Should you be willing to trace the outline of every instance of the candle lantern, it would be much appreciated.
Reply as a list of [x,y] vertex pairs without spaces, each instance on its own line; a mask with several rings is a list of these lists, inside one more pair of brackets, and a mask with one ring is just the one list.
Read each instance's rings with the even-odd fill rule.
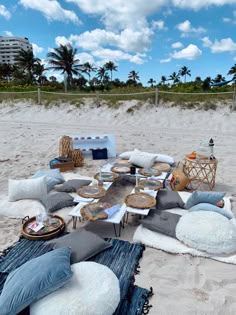
[[210,152],[209,157],[211,159],[215,159],[214,154],[214,140],[211,138],[209,141],[209,154]]

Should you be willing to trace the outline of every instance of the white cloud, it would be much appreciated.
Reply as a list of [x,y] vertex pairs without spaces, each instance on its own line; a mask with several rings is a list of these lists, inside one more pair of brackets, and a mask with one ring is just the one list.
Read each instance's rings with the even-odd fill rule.
[[210,48],[211,52],[213,53],[232,52],[236,51],[236,42],[235,42],[230,38],[226,38],[219,40],[216,39],[213,43],[209,38],[210,37],[205,37],[201,39],[203,43],[203,46],[206,47]]
[[33,50],[34,54],[37,55],[39,53],[41,53],[45,50],[43,48],[38,46],[37,44],[33,43],[32,42]]
[[203,8],[207,8],[211,6],[221,6],[226,5],[235,4],[235,0],[194,0],[171,0],[172,4],[177,7],[183,9],[188,9],[199,10]]
[[177,59],[181,59],[194,60],[198,58],[202,55],[202,51],[195,45],[191,44],[185,48],[177,52],[175,52],[172,54],[171,55],[172,58]]
[[10,11],[8,11],[6,7],[4,5],[0,5],[0,16],[2,16],[6,19],[9,20],[11,18],[11,14]]
[[193,34],[199,34],[207,31],[204,28],[200,27],[196,28],[192,27],[190,22],[191,21],[187,20],[185,21],[181,23],[180,23],[176,26],[178,30],[182,32],[181,37],[186,37]]
[[68,43],[72,44],[72,42],[70,40],[63,36],[58,36],[55,38],[55,42],[57,46],[64,45],[68,44]]
[[5,35],[10,37],[14,36],[12,32],[8,31],[4,31],[4,33]]
[[183,44],[180,42],[176,42],[172,44],[171,47],[175,49],[178,49],[183,47]]
[[153,21],[152,24],[153,28],[157,28],[159,30],[167,30],[169,29],[165,26],[165,22],[163,20],[159,20],[157,21]]
[[171,58],[166,58],[168,59],[162,59],[161,58],[160,63],[167,63],[171,61]]
[[20,0],[19,3],[23,5],[26,9],[31,9],[36,10],[42,13],[49,21],[53,21],[57,20],[67,22],[65,21],[69,21],[75,23],[80,23],[80,22],[76,14],[72,11],[66,10],[61,7],[60,3],[56,0]]
[[130,29],[126,29],[118,34],[109,31],[98,29],[91,31],[87,31],[80,35],[72,35],[69,37],[69,41],[74,42],[77,46],[82,48],[86,50],[95,50],[101,48],[105,46],[112,47],[117,47],[122,50],[135,53],[142,53],[147,51],[151,44],[151,35],[154,33],[148,28],[146,28],[141,31],[137,31]]

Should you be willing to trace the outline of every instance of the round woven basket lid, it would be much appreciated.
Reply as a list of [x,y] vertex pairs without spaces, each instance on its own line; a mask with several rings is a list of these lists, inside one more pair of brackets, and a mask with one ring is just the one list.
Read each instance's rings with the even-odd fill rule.
[[156,205],[156,201],[155,198],[148,194],[141,192],[136,192],[138,193],[133,193],[126,196],[125,198],[125,202],[128,207],[131,207],[141,209],[148,209]]
[[144,176],[157,176],[161,175],[162,172],[160,170],[152,168],[142,168],[139,170],[139,174],[143,175]]
[[139,180],[138,185],[139,188],[144,190],[145,189],[153,190],[156,191],[162,188],[163,186],[161,182],[161,181],[154,179],[141,179],[143,180]]
[[105,212],[103,211],[111,207],[111,204],[106,202],[97,202],[95,203],[87,204],[80,209],[80,213],[83,218],[90,221],[95,221],[100,219],[104,219],[108,218],[108,214]]
[[77,194],[82,197],[87,198],[100,198],[106,195],[106,190],[102,187],[95,186],[91,185],[92,186],[87,186],[81,187],[81,188],[77,190]]
[[115,173],[107,172],[100,172],[102,173],[98,173],[94,175],[94,178],[98,180],[100,180],[100,176],[101,174],[101,179],[105,182],[112,182],[119,177],[119,175]]
[[169,164],[165,163],[156,162],[152,167],[153,168],[159,170],[163,172],[169,172],[171,168],[171,166]]

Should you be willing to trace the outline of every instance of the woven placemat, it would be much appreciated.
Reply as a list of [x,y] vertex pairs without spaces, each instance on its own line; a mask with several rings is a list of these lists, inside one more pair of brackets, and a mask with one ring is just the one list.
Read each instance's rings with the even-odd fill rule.
[[171,166],[170,165],[166,163],[157,162],[151,167],[158,170],[159,170],[163,172],[169,172],[171,170]]
[[95,203],[87,204],[80,209],[81,216],[85,219],[91,221],[95,221],[101,219],[106,219],[108,218],[108,214],[105,212],[103,211],[111,207],[111,204],[106,202],[97,202]]
[[156,191],[162,188],[163,186],[162,182],[155,179],[141,179],[140,181],[139,179],[138,186],[139,188],[144,190],[145,188],[147,189]]
[[161,175],[162,172],[160,170],[152,168],[142,168],[139,170],[139,174],[143,175],[144,176],[157,176]]
[[92,186],[87,186],[81,187],[81,188],[77,190],[77,194],[82,197],[87,198],[96,198],[94,199],[100,198],[106,195],[106,190],[102,187],[94,186],[90,185]]
[[120,174],[125,174],[130,173],[130,167],[126,166],[118,165],[117,166],[113,166],[111,169],[112,172]]
[[115,173],[107,172],[103,172],[99,173],[96,173],[94,176],[95,179],[100,180],[100,174],[102,178],[101,179],[105,182],[112,182],[119,177],[119,175]]
[[125,197],[125,202],[128,207],[131,207],[141,209],[147,209],[152,207],[156,205],[156,201],[155,198],[148,194],[142,192],[138,192],[138,193],[129,194],[129,195]]

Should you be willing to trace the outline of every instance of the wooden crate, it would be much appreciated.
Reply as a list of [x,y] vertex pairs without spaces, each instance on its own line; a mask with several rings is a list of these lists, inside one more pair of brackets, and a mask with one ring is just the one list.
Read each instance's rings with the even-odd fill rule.
[[74,169],[74,162],[72,161],[68,162],[59,163],[51,165],[50,169],[51,168],[52,169],[59,168],[61,172],[64,172],[69,171]]

